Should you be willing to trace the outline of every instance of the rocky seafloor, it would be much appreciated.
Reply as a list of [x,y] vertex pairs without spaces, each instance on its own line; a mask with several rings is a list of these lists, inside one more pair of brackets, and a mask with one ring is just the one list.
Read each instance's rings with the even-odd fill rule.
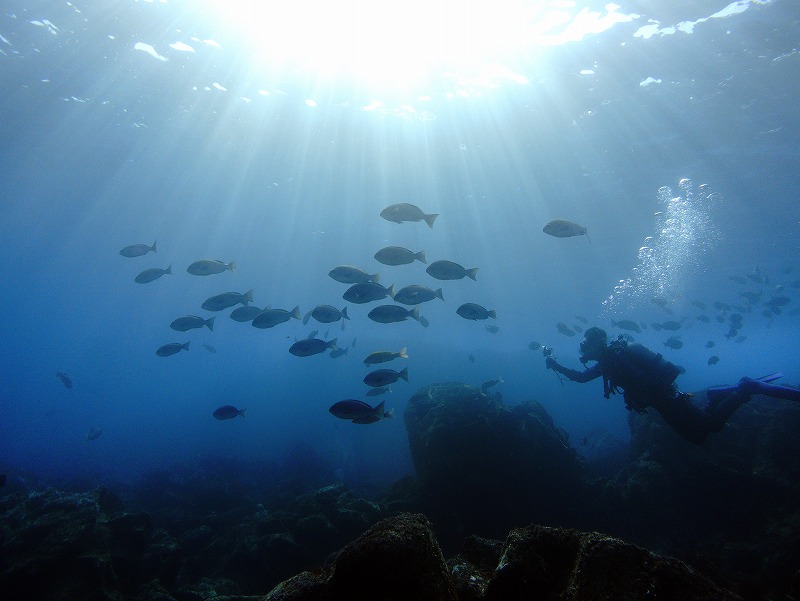
[[681,441],[657,416],[632,414],[630,447],[601,436],[582,444],[592,446],[591,458],[582,457],[539,404],[533,401],[507,408],[499,397],[466,385],[453,383],[427,386],[411,398],[404,416],[416,474],[372,494],[356,493],[343,484],[315,486],[312,479],[280,491],[254,484],[229,465],[207,465],[196,471],[165,470],[149,475],[140,487],[114,491],[101,487],[85,491],[16,487],[0,501],[0,586],[5,598],[114,600],[297,599],[787,599],[800,598],[800,467],[795,447],[800,425],[800,405],[757,397],[738,412],[725,429],[700,448]]

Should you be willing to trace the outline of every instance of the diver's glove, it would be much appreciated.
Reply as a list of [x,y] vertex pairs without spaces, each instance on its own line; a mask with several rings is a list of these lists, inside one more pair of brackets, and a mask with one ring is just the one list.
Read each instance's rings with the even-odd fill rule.
[[546,359],[546,368],[548,369],[552,369],[558,371],[557,367],[560,367],[556,360],[551,357],[552,356],[547,356]]

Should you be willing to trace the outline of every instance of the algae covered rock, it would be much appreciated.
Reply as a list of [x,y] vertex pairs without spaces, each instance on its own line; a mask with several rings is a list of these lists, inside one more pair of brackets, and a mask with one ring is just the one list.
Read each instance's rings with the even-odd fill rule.
[[618,539],[594,532],[581,532],[574,530],[533,525],[511,531],[506,539],[500,560],[485,592],[484,601],[509,601],[526,599],[595,600],[624,600],[657,599],[681,601],[737,601],[739,597],[727,590],[721,588],[686,564],[676,559],[659,556]]
[[410,399],[404,417],[423,504],[437,524],[480,534],[502,536],[514,525],[536,521],[558,524],[571,521],[583,497],[585,476],[583,468],[565,433],[557,428],[544,408],[536,402],[528,402],[509,408],[496,398],[464,383],[434,384],[421,390]]
[[345,599],[381,599],[387,601],[404,601],[410,599],[418,601],[456,601],[457,597],[444,558],[427,519],[423,515],[402,514],[381,521],[342,549],[318,574],[304,572],[280,584],[267,595],[266,601],[323,601]]

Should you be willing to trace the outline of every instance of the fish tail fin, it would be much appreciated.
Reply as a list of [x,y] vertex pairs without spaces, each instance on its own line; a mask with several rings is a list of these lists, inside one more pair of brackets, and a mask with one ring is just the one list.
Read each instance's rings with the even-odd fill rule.
[[249,289],[245,294],[243,299],[244,301],[245,306],[246,305],[251,302],[253,302],[253,289]]
[[165,270],[165,274],[172,274],[172,265],[169,265],[167,269]]
[[394,300],[395,292],[395,288],[393,283],[387,290],[388,296],[393,300]]
[[151,248],[150,249],[152,252],[157,253],[157,247],[156,249],[157,241],[154,241],[154,242]]
[[588,229],[586,228],[585,227],[583,233],[587,238],[587,239],[591,245],[591,240],[588,233]]
[[412,318],[418,321],[420,321],[419,307],[416,307],[410,311],[409,314]]
[[346,306],[342,309],[341,313],[343,318],[348,320],[352,319],[348,316],[347,312],[347,308]]
[[381,401],[373,410],[376,416],[380,418],[382,418],[383,417],[385,401]]
[[420,251],[414,255],[416,260],[418,260],[424,264],[427,264],[426,256],[424,250]]
[[435,292],[434,295],[444,301],[443,293],[442,288],[438,288]]
[[387,411],[384,411],[383,416],[384,420],[386,418],[394,418],[394,408],[391,409]]
[[300,315],[299,305],[294,308],[290,314],[290,317],[297,319],[301,319],[301,313]]
[[408,369],[406,368],[402,368],[404,369],[399,372],[398,376],[408,382]]
[[328,343],[328,347],[332,349],[333,350],[337,349],[337,344],[338,338],[334,338]]
[[243,408],[239,410],[238,411],[238,415],[242,417],[245,417],[245,413],[247,409],[248,408]]
[[424,219],[429,226],[431,228],[432,228],[435,220],[439,215],[440,214],[430,214],[424,216]]
[[407,347],[403,347],[399,352],[398,356],[401,358],[408,358],[407,349]]
[[465,270],[467,275],[466,276],[473,280],[473,281],[477,281],[476,276],[478,269],[479,268],[473,268]]
[[303,321],[303,325],[307,325],[308,321],[309,321],[312,314],[312,311],[309,311],[303,318],[302,323]]
[[216,316],[206,319],[204,324],[209,330],[213,331],[214,322],[216,318]]
[[379,273],[375,273],[377,274],[374,274],[369,277],[369,281],[373,282],[374,283],[379,283],[380,278],[380,274]]
[[187,342],[182,345],[181,344],[182,349],[187,350],[188,352],[190,343],[188,340]]
[[236,270],[236,261],[232,261],[227,265],[227,269],[233,272],[237,271]]
[[496,314],[496,310],[492,310],[488,311],[489,318],[490,317],[495,319],[497,318]]

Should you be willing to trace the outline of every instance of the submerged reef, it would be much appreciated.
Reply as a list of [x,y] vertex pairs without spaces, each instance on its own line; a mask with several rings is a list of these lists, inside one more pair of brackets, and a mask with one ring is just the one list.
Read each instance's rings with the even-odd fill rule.
[[298,447],[288,470],[258,461],[211,458],[196,466],[163,467],[116,492],[101,487],[87,492],[18,489],[0,500],[0,587],[26,599],[158,600],[175,601],[266,599],[458,599],[462,601],[521,599],[768,599],[800,597],[800,460],[794,450],[800,426],[800,405],[758,396],[738,411],[725,428],[700,447],[684,442],[654,413],[630,413],[631,443],[626,461],[608,461],[608,453],[595,453],[603,469],[587,464],[540,404],[531,401],[507,408],[498,396],[458,383],[425,387],[411,398],[404,416],[417,477],[407,476],[367,500],[341,483],[330,485],[329,468],[306,447]]
[[512,526],[532,521],[561,525],[574,523],[586,512],[583,501],[588,491],[584,468],[564,432],[556,427],[544,408],[538,403],[531,401],[509,408],[495,395],[487,394],[475,387],[463,384],[450,383],[430,385],[411,397],[404,415],[412,458],[416,470],[421,506],[437,525],[437,531],[449,544],[451,538],[458,544],[466,534],[479,533],[483,536],[503,536]]
[[594,599],[637,600],[646,598],[683,600],[734,601],[741,598],[709,581],[679,560],[657,556],[645,550],[604,535],[535,525],[511,531],[503,542],[471,538],[466,541],[459,555],[446,563],[428,521],[423,515],[402,514],[382,521],[337,553],[318,572],[304,572],[282,583],[266,596],[266,601],[330,601],[350,599],[416,600],[423,601],[507,601],[517,599],[558,599],[565,600]]

